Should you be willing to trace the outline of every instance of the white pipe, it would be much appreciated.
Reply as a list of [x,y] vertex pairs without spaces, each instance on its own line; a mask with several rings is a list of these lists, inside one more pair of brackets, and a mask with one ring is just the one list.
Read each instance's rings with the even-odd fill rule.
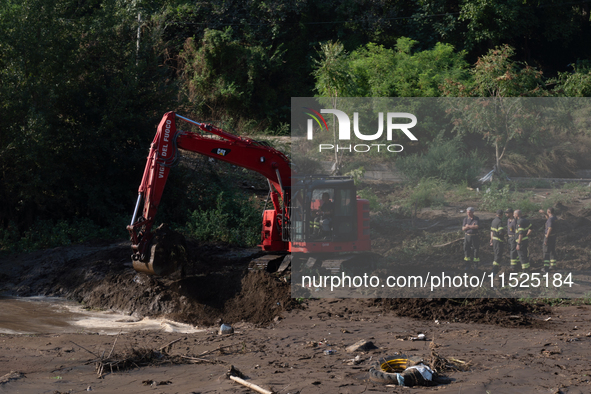
[[194,121],[185,117],[181,116],[177,114],[175,114],[177,117],[186,121],[197,125],[201,125],[201,123]]
[[135,222],[141,201],[142,197],[142,193],[138,194],[138,197],[134,211],[134,212],[130,226],[131,225],[132,227]]

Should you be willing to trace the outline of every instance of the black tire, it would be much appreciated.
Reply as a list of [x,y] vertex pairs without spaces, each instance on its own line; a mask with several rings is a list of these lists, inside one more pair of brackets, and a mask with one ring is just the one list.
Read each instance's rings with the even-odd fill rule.
[[369,380],[375,383],[384,384],[390,384],[397,385],[399,384],[398,375],[411,365],[411,363],[407,356],[403,355],[396,355],[392,356],[387,356],[379,359],[372,364],[369,370]]
[[[426,380],[418,370],[413,368],[406,369],[416,364],[405,355],[396,355],[394,356],[387,356],[379,359],[371,365],[369,372],[369,378],[371,382],[382,384],[399,385],[399,376],[402,376],[401,380],[406,387],[421,386],[431,386],[436,384],[435,382]],[[437,379],[437,374],[433,372],[433,380]]]

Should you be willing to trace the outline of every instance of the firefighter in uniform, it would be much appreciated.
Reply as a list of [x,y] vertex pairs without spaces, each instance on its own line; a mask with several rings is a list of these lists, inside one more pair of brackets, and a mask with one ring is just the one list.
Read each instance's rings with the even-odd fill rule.
[[495,275],[498,273],[503,252],[505,243],[504,238],[506,231],[502,221],[503,214],[503,210],[497,210],[496,215],[491,224],[490,240],[490,244],[493,248],[494,255],[493,268],[493,274]]
[[530,265],[528,260],[529,254],[528,250],[529,242],[529,236],[532,231],[531,229],[532,225],[527,218],[523,216],[521,210],[516,210],[514,214],[517,221],[517,245],[516,247],[520,262],[521,262],[521,267],[523,271],[529,271]]
[[[464,259],[466,263],[465,268],[470,269],[470,262],[478,263],[480,261],[479,256],[479,238],[478,234],[479,224],[479,218],[474,215],[474,208],[470,206],[467,210],[467,217],[464,217],[462,229],[465,233],[464,250],[465,255]],[[473,259],[471,256],[473,253]]]
[[516,237],[517,233],[516,220],[514,217],[514,212],[512,208],[508,208],[505,212],[507,218],[507,228],[508,240],[510,255],[509,254],[511,268],[515,268],[519,260],[517,251],[516,246],[517,246]]
[[[545,213],[547,220],[545,224],[544,238],[543,245],[543,255],[544,271],[547,272],[556,269],[556,257],[555,253],[556,243],[557,228],[556,221],[557,219],[554,213],[554,208],[548,208]],[[544,213],[544,211],[540,209],[540,213]]]

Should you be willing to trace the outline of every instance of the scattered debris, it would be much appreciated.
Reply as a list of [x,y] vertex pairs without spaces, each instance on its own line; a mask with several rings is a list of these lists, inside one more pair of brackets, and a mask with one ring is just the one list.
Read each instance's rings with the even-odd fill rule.
[[431,354],[430,367],[435,371],[440,372],[448,370],[462,371],[466,371],[470,369],[470,362],[466,362],[458,359],[452,358],[447,359],[441,356],[434,350],[436,346],[430,346],[431,350]]
[[11,371],[11,372],[0,377],[0,385],[3,384],[26,377],[23,373],[15,371]]
[[418,386],[430,386],[435,384],[434,379],[438,374],[428,366],[421,363],[416,364],[406,356],[402,355],[382,357],[372,364],[369,370],[369,377],[372,382],[384,384],[389,386],[405,386],[409,387]]
[[426,337],[425,334],[421,334],[423,333],[420,334],[419,333],[417,337],[411,337],[410,340],[413,341],[426,341]]
[[465,238],[460,238],[455,240],[444,244],[438,245],[434,245],[432,246],[437,248],[447,246],[457,242],[465,240],[463,239]]
[[336,351],[331,349],[328,349],[324,351],[324,354],[327,355],[332,355],[336,354]]
[[160,382],[152,380],[146,380],[142,382],[143,385],[148,386],[152,386],[152,387],[164,385],[169,385],[173,383],[170,381],[160,381]]
[[351,353],[357,352],[360,351],[365,351],[374,349],[378,349],[377,348],[373,343],[374,342],[364,340],[360,340],[354,344],[347,347],[346,348],[346,352]]
[[234,330],[231,326],[226,324],[222,324],[220,327],[218,334],[219,335],[224,335],[231,334],[235,331]]
[[360,364],[363,360],[358,354],[355,358],[347,360],[344,360],[344,362],[348,365],[356,365]]

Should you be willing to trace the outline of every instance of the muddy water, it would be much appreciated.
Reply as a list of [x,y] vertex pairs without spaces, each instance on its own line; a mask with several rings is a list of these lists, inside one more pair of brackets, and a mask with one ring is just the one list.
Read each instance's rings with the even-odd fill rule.
[[192,326],[178,323],[163,319],[139,319],[110,311],[87,311],[79,304],[59,298],[47,297],[28,297],[24,298],[0,297],[0,334],[33,334],[56,333],[95,333],[111,335],[142,330],[152,330],[170,332],[189,333],[201,331]]

